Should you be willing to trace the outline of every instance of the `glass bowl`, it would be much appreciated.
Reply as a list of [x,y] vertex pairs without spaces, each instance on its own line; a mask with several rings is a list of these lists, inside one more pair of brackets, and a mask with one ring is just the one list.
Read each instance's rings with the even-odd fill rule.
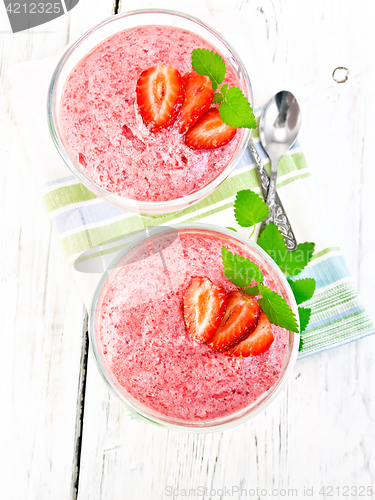
[[215,47],[222,55],[240,82],[241,89],[251,104],[253,99],[250,81],[246,70],[239,57],[231,46],[214,30],[199,20],[179,12],[163,10],[138,10],[114,16],[100,23],[87,32],[67,49],[56,68],[49,86],[47,108],[49,129],[54,143],[63,160],[74,175],[94,194],[124,209],[143,214],[156,215],[179,211],[203,199],[213,192],[231,173],[241,157],[246,147],[250,134],[250,129],[239,129],[241,136],[236,150],[229,163],[221,173],[202,188],[183,197],[167,201],[149,202],[127,198],[108,191],[94,182],[91,178],[81,171],[79,167],[72,159],[64,147],[59,129],[59,114],[60,104],[66,82],[71,72],[81,60],[103,41],[117,33],[133,27],[149,25],[174,26],[195,33]]
[[[102,308],[102,300],[107,287],[111,285],[113,277],[117,274],[119,268],[133,262],[141,260],[151,254],[149,249],[153,248],[159,251],[163,246],[163,242],[175,239],[181,234],[189,234],[210,236],[220,240],[224,243],[233,243],[247,254],[253,255],[256,259],[274,279],[278,290],[284,297],[294,312],[298,322],[298,310],[293,293],[285,277],[278,266],[258,245],[230,230],[211,225],[210,224],[178,224],[166,227],[161,226],[152,229],[148,236],[138,236],[129,247],[121,251],[112,262],[101,278],[95,292],[90,312],[89,325],[90,344],[99,371],[110,388],[129,409],[153,423],[170,429],[195,432],[206,432],[226,429],[243,422],[256,415],[267,407],[281,391],[293,369],[298,351],[300,335],[293,332],[289,332],[287,347],[280,374],[275,384],[249,405],[233,413],[218,417],[200,421],[189,421],[166,416],[146,406],[128,393],[119,383],[112,373],[106,362],[100,342],[100,319]],[[115,307],[121,307],[119,301]]]

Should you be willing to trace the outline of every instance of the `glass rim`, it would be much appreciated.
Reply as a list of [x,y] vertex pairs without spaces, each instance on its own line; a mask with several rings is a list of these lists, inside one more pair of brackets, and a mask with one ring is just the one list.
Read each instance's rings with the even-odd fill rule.
[[[149,238],[150,236],[143,233],[131,244],[114,257],[100,279],[94,293],[89,312],[88,331],[89,329],[90,348],[99,371],[106,384],[119,398],[123,404],[135,413],[152,423],[173,430],[197,433],[206,433],[226,430],[242,423],[252,418],[264,410],[277,396],[285,385],[294,367],[297,357],[300,337],[300,333],[289,332],[289,336],[293,333],[293,344],[289,352],[289,357],[284,371],[273,386],[262,394],[249,405],[233,413],[206,421],[209,425],[204,422],[186,421],[175,419],[173,423],[151,415],[135,406],[124,393],[120,391],[110,377],[101,359],[96,340],[95,320],[96,316],[96,308],[100,294],[111,272],[122,258],[135,247]],[[150,229],[161,233],[176,229],[206,230],[236,239],[258,253],[272,269],[283,286],[299,327],[298,307],[294,295],[286,278],[279,267],[267,253],[256,243],[243,236],[228,229],[211,224],[201,223],[169,224],[167,226],[156,226]],[[219,422],[221,420],[230,419],[226,422]],[[243,414],[244,410],[248,413]]]
[[58,131],[55,101],[56,86],[63,67],[77,47],[102,27],[125,17],[149,14],[164,14],[184,18],[199,25],[216,37],[220,42],[224,44],[237,62],[243,77],[249,102],[253,107],[253,96],[251,82],[246,68],[237,52],[225,38],[213,28],[194,16],[173,10],[163,9],[138,9],[111,16],[97,24],[87,31],[67,48],[58,63],[52,75],[47,96],[47,114],[48,126],[54,145],[65,163],[72,173],[92,192],[118,206],[123,207],[124,203],[136,211],[152,214],[152,209],[165,209],[159,214],[171,212],[174,207],[184,202],[186,207],[206,197],[226,179],[240,159],[246,147],[251,134],[251,129],[241,129],[242,136],[235,153],[228,164],[222,172],[210,182],[198,190],[185,196],[165,201],[148,202],[125,197],[106,190],[81,171],[68,154],[62,142]]

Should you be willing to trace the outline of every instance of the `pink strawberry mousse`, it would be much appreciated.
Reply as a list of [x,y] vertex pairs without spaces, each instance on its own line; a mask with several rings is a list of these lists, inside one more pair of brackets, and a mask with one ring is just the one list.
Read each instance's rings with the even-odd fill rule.
[[[153,244],[153,254],[143,260],[137,260],[127,265],[124,261],[112,271],[101,292],[97,306],[96,327],[100,354],[105,368],[122,392],[159,414],[185,421],[202,421],[228,415],[249,405],[275,384],[279,377],[288,342],[288,331],[272,325],[275,339],[269,350],[259,356],[230,358],[204,344],[199,344],[191,340],[186,331],[183,314],[183,295],[193,276],[206,276],[214,283],[222,285],[227,292],[237,288],[224,276],[221,255],[222,243],[229,250],[249,258],[259,265],[265,276],[265,284],[276,291],[276,284],[259,257],[249,254],[234,244],[213,236],[180,230],[177,238],[161,252]],[[148,248],[145,244],[143,249],[147,255]]]
[[[67,81],[61,101],[59,129],[63,144],[74,163],[94,182],[106,190],[130,199],[152,202],[172,200],[186,196],[204,187],[217,177],[227,166],[236,151],[242,134],[240,129],[231,142],[219,149],[194,151],[185,145],[176,125],[156,133],[150,132],[144,124],[138,109],[136,97],[136,82],[143,71],[158,64],[171,65],[183,75],[192,71],[191,54],[194,47],[215,50],[210,44],[195,34],[178,28],[163,26],[144,26],[123,31],[114,35],[99,45],[75,67]],[[226,84],[240,86],[235,76],[227,64]]]

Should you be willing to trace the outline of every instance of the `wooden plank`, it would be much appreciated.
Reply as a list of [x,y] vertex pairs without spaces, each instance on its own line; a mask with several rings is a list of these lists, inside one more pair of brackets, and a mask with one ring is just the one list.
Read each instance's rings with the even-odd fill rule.
[[0,115],[0,148],[2,171],[0,186],[1,226],[0,253],[0,302],[2,321],[1,399],[3,403],[1,418],[2,429],[1,446],[4,458],[1,469],[3,498],[25,499],[46,498],[65,499],[70,497],[73,471],[76,420],[82,340],[82,301],[75,286],[58,238],[54,233],[35,180],[15,121],[8,97],[9,86],[6,74],[7,68],[19,62],[47,57],[63,50],[70,36],[90,27],[98,17],[111,14],[112,2],[81,0],[79,7],[81,20],[69,26],[69,14],[40,27],[12,35],[4,8],[0,9],[1,106]]
[[69,36],[69,43],[74,41],[86,31],[103,20],[113,15],[116,3],[116,0],[80,0],[76,7],[70,11]]
[[[225,487],[260,488],[297,488],[301,499],[304,487],[314,489],[315,499],[321,486],[370,486],[374,482],[375,458],[375,438],[372,422],[373,397],[368,388],[368,381],[375,378],[375,368],[372,362],[375,341],[372,337],[298,362],[294,374],[280,397],[262,414],[242,426],[220,433],[201,435],[177,433],[158,428],[138,418],[129,419],[123,406],[104,386],[91,357],[89,358],[79,494],[79,499],[93,498],[104,499],[127,498],[157,499],[172,498],[167,487],[175,489],[174,499],[183,497],[182,490],[196,489],[188,498],[200,498],[198,487],[215,489],[203,498],[246,498],[245,494],[221,495],[216,491]],[[168,0],[128,0],[121,5],[123,11],[138,8],[171,8],[198,16],[223,33],[237,49],[248,67],[253,86],[256,106],[264,103],[273,93],[284,88],[292,90],[301,102],[303,117],[301,140],[310,166],[319,180],[320,199],[311,201],[313,211],[315,204],[324,204],[332,222],[332,237],[342,244],[348,263],[360,289],[366,291],[368,306],[372,305],[374,274],[372,262],[373,222],[370,213],[374,173],[371,160],[371,138],[375,131],[371,84],[373,72],[369,47],[373,47],[374,31],[371,25],[373,6],[363,0],[353,10],[348,2],[318,0],[312,4],[295,0],[263,3],[219,0],[203,2]],[[346,83],[336,83],[331,75],[338,65],[348,67],[350,75]],[[252,498],[261,498],[260,494],[248,494]]]

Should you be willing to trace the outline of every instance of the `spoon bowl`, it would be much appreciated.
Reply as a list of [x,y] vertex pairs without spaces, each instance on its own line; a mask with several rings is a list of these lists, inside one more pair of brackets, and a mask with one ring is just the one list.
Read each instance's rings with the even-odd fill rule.
[[279,161],[282,156],[287,152],[294,143],[299,133],[301,122],[301,117],[300,108],[298,102],[292,93],[288,91],[280,91],[266,105],[261,115],[259,126],[259,134],[261,142],[271,161]]

